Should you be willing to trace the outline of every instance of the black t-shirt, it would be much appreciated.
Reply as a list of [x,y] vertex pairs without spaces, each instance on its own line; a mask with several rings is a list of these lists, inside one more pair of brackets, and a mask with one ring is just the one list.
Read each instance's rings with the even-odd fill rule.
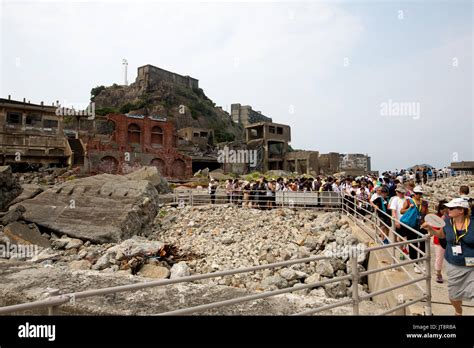
[[379,209],[377,212],[379,216],[379,217],[390,220],[383,212],[384,212],[389,215],[391,215],[391,212],[389,208],[388,207],[388,202],[381,197],[377,197],[373,202]]

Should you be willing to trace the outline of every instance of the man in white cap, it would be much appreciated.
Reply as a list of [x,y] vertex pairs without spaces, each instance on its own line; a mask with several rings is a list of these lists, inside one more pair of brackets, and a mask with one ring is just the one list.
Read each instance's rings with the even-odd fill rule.
[[470,301],[474,300],[474,219],[469,216],[469,204],[464,198],[456,198],[445,204],[449,211],[449,217],[444,220],[446,224],[442,229],[437,230],[425,223],[421,226],[428,229],[431,234],[437,235],[441,245],[446,247],[445,257],[448,280],[448,293],[456,315],[462,315],[462,300]]

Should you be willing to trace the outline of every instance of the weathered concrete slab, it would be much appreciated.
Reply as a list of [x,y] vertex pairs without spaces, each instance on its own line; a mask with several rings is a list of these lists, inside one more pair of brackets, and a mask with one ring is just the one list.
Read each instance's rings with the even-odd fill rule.
[[6,225],[10,223],[14,222],[22,218],[23,213],[25,212],[25,208],[24,207],[20,205],[16,205],[15,207],[7,211],[0,219],[0,223],[5,226]]
[[153,166],[145,166],[125,176],[131,180],[147,180],[157,189],[159,193],[168,193],[172,192],[166,179],[162,177],[157,167]]
[[29,199],[33,198],[39,194],[44,191],[44,188],[39,185],[35,184],[22,184],[21,186],[23,190],[22,193],[11,202],[10,205],[13,205],[21,202],[27,199]]
[[63,183],[45,191],[32,199],[26,200],[21,203],[26,209],[23,219],[60,234],[65,234],[69,236],[98,243],[115,242],[129,238],[140,233],[156,216],[158,204],[158,192],[151,183],[145,180],[131,180],[124,176],[118,175],[103,174],[75,180]]
[[11,243],[16,244],[33,244],[42,247],[47,248],[51,246],[48,239],[44,238],[38,228],[35,224],[27,224],[19,222],[14,222],[9,224],[4,228],[3,233],[9,238]]

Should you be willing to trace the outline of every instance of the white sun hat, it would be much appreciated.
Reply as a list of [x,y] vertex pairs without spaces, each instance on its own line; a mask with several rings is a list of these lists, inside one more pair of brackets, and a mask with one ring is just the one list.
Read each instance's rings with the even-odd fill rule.
[[445,204],[446,207],[451,208],[469,208],[469,204],[465,199],[461,198],[457,198],[453,199],[449,202]]
[[418,185],[419,186],[416,186],[413,190],[414,193],[423,193],[423,191],[422,187]]

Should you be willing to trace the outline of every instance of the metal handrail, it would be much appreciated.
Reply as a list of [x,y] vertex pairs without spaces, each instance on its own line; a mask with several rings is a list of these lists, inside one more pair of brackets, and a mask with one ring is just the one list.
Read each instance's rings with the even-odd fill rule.
[[[359,301],[368,298],[392,291],[394,289],[410,285],[423,280],[427,281],[426,293],[421,298],[427,302],[428,314],[431,314],[431,299],[430,276],[429,272],[423,277],[400,283],[393,287],[382,289],[368,295],[358,296],[358,289],[360,276],[382,272],[386,270],[401,267],[407,264],[422,261],[426,261],[429,269],[430,252],[428,247],[428,251],[424,257],[369,271],[359,273],[358,268],[357,255],[351,255],[352,274],[309,284],[299,285],[289,288],[266,292],[254,295],[181,309],[164,313],[160,315],[176,315],[189,314],[215,308],[269,297],[281,294],[315,287],[331,283],[352,279],[352,299],[340,301],[334,304],[303,312],[298,314],[306,315],[351,303],[353,307],[353,314],[359,315]],[[146,282],[85,291],[52,296],[49,299],[4,307],[0,307],[0,315],[24,310],[44,308],[48,307],[50,314],[57,313],[59,305],[81,298],[104,295],[118,292],[142,289],[180,283],[250,272],[263,269],[274,268],[332,258],[329,256],[315,256],[304,258],[273,263],[269,264],[191,276],[173,279]],[[367,253],[373,251],[387,249],[430,239],[422,238],[366,248],[362,252]],[[344,199],[341,199],[341,210],[346,212]]]
[[[421,240],[425,240],[425,242],[427,238],[430,238],[429,235],[424,235],[415,230],[409,226],[402,223],[391,216],[387,214],[386,215],[392,219],[392,226],[386,225],[392,233],[402,238],[392,227],[396,221],[407,227],[406,228],[411,230],[417,234],[422,236]],[[375,218],[376,221],[374,223],[375,236],[369,236],[374,239],[377,239],[377,229],[388,239],[389,236],[386,236],[384,232],[380,229],[378,229],[378,223],[379,219],[375,211],[371,212],[366,210],[370,215],[371,218]],[[417,242],[421,239],[415,239],[408,242],[412,248],[416,250],[422,254],[425,255],[421,250],[413,245],[413,244]],[[401,268],[408,277],[412,280],[414,279],[413,277],[403,265]],[[397,250],[400,252],[404,252],[398,247],[399,243],[393,243],[391,240],[391,245],[394,246],[394,251]],[[389,254],[390,258],[391,258],[393,263],[398,264],[400,263],[394,255]],[[425,291],[418,283],[414,285],[416,285],[421,291]],[[405,256],[410,260],[412,259],[408,256]],[[366,228],[366,225],[362,223]],[[355,221],[358,222],[357,218]],[[404,245],[404,243],[399,245]]]

